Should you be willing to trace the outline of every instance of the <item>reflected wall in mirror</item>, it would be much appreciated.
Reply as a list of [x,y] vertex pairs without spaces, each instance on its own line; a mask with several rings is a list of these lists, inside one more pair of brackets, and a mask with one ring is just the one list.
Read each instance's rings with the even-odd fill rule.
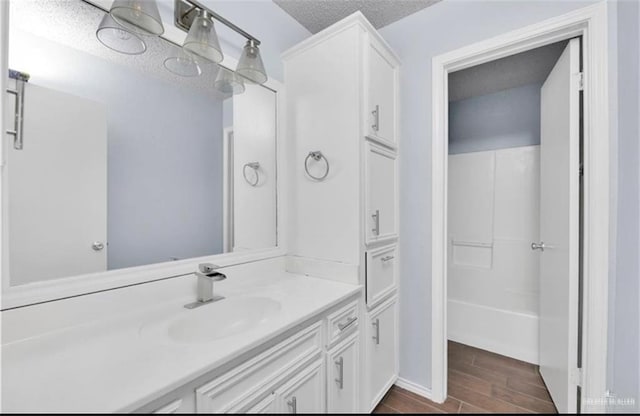
[[[108,48],[95,36],[106,12],[81,0],[23,0],[10,2],[9,68],[29,76],[25,83],[14,71],[8,82],[6,124],[11,131],[5,134],[5,165],[3,204],[5,219],[3,287],[241,250],[266,248],[276,246],[276,93],[266,87],[247,83],[242,94],[224,94],[213,87],[221,66],[195,62],[176,45],[160,37],[143,37],[145,53],[127,55]],[[184,70],[183,77],[169,72],[167,68]],[[123,32],[117,35],[128,42],[130,34]],[[177,58],[165,66],[165,59]]]

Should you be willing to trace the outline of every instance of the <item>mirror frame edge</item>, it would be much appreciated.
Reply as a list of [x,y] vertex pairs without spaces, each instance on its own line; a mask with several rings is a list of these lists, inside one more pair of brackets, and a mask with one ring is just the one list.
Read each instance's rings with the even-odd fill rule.
[[[8,246],[7,236],[4,230],[8,219],[7,214],[5,187],[5,148],[7,141],[5,130],[5,99],[0,100],[0,129],[3,139],[0,148],[0,197],[1,201],[0,240],[0,279],[1,283],[0,300],[0,311],[79,296],[188,275],[195,272],[199,263],[206,262],[214,262],[225,267],[279,257],[284,257],[287,253],[286,206],[287,208],[286,157],[283,151],[286,138],[284,114],[284,83],[271,78],[262,86],[273,91],[276,95],[276,237],[275,247],[232,253],[224,253],[182,260],[119,269],[27,284],[13,287],[9,285]],[[0,74],[8,74],[9,18],[9,5],[11,0],[0,1]],[[237,64],[237,60],[227,55],[221,64],[233,69]],[[171,31],[162,36],[175,43],[183,41],[174,37],[177,32]],[[7,76],[0,76],[0,91],[5,91],[7,87]]]

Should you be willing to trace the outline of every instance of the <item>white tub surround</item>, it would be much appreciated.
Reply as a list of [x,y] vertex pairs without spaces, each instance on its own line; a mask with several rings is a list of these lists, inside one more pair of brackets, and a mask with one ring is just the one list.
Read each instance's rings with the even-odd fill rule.
[[[127,412],[139,410],[153,411],[165,405],[193,411],[204,406],[193,398],[195,389],[258,353],[297,333],[323,333],[324,314],[342,308],[345,303],[360,296],[361,287],[282,272],[284,265],[283,258],[221,269],[229,278],[215,284],[214,291],[227,298],[221,302],[260,297],[279,302],[280,306],[266,321],[251,329],[216,341],[190,344],[175,342],[154,332],[153,327],[172,319],[203,311],[215,303],[190,311],[182,306],[195,300],[195,276],[181,277],[137,286],[2,312],[3,329],[2,364],[2,412]],[[192,392],[187,396],[192,403],[163,402],[163,398],[182,388]],[[218,316],[222,320],[232,317]]]
[[448,335],[450,339],[532,363],[538,363],[538,312],[539,256],[531,248],[531,242],[539,241],[539,202],[540,148],[536,145],[460,154],[449,155],[449,179],[448,304]]

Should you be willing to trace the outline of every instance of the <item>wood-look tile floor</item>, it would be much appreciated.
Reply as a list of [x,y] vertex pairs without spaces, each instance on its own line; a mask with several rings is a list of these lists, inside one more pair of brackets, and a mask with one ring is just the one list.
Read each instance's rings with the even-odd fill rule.
[[557,413],[536,365],[531,364],[465,345],[449,341],[448,346],[448,398],[442,405],[395,386],[390,390],[373,413]]

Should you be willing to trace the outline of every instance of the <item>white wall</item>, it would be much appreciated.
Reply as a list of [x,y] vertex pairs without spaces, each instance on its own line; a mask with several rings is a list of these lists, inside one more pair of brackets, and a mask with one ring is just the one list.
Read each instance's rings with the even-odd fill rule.
[[400,311],[401,317],[400,376],[426,388],[431,387],[431,280],[430,276],[431,262],[431,232],[428,219],[431,215],[430,181],[431,85],[431,61],[432,57],[512,30],[556,16],[592,3],[577,1],[556,2],[546,1],[444,1],[383,28],[380,32],[401,58],[401,144],[403,154],[400,169],[400,222],[401,276]]
[[539,239],[539,146],[520,147],[453,155],[449,155],[449,228],[448,301],[449,309],[448,332],[450,339],[534,363],[538,362],[538,289],[539,255],[530,249],[530,243]]
[[[270,90],[257,85],[247,85],[245,93],[233,96],[234,158],[234,172],[233,176],[234,186],[234,228],[233,247],[234,251],[272,247],[276,245],[276,183],[277,179],[276,164],[276,94]],[[258,183],[252,187],[243,176],[244,164],[256,162],[260,164],[258,171]],[[253,169],[247,168],[247,178],[252,181],[254,177]]]

